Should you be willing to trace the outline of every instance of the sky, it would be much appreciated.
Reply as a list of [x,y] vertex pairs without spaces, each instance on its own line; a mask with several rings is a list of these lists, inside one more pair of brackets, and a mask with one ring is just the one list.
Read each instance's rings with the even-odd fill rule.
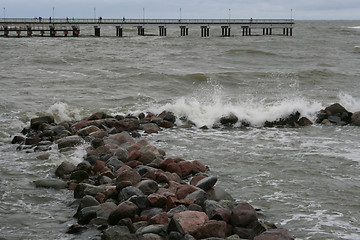
[[293,18],[296,20],[360,20],[360,0],[175,0],[66,0],[0,0],[0,4],[1,10],[0,17],[14,18],[33,17],[77,18],[129,18],[168,18],[172,19],[187,18],[221,18],[225,19],[232,18],[253,18],[274,19]]

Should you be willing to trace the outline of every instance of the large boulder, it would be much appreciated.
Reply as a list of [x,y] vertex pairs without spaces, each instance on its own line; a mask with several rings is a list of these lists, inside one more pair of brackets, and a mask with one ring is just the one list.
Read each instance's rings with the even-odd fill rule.
[[231,218],[231,224],[235,227],[242,227],[246,228],[250,226],[250,227],[258,222],[258,217],[256,211],[250,204],[246,203],[241,203],[235,207],[232,211]]
[[72,135],[74,136],[69,136],[59,139],[56,143],[58,144],[58,148],[60,149],[68,147],[73,147],[81,144],[83,141],[82,137],[81,137],[77,135]]
[[60,178],[64,178],[65,175],[70,174],[71,174],[71,172],[75,170],[76,166],[72,163],[67,161],[64,161],[58,166],[55,172],[55,175]]
[[109,214],[108,223],[111,225],[116,225],[121,219],[126,218],[134,219],[135,215],[138,214],[139,210],[139,209],[134,203],[127,201],[120,203],[117,208],[113,211],[112,211],[110,215]]
[[37,180],[33,182],[36,187],[50,188],[57,189],[65,189],[67,185],[66,182],[63,181],[59,179],[40,179],[42,180]]
[[238,118],[235,114],[231,113],[229,115],[222,117],[221,116],[220,123],[223,125],[228,126],[233,125],[238,122]]
[[197,233],[201,227],[205,224],[206,221],[208,221],[208,217],[205,212],[189,211],[183,211],[185,212],[176,213],[173,218],[180,224],[184,231],[184,232],[192,235]]
[[205,191],[209,190],[214,186],[217,181],[217,177],[213,176],[211,176],[200,180],[195,186],[204,190]]
[[353,113],[352,117],[351,118],[351,122],[353,125],[360,126],[360,111],[358,112]]
[[44,116],[40,117],[34,118],[30,120],[30,128],[33,129],[37,130],[41,124],[45,123],[50,124],[54,123],[54,117],[50,116]]

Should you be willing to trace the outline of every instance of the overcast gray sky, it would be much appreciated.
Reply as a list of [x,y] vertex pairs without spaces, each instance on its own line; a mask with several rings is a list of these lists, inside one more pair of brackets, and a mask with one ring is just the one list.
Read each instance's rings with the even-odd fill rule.
[[4,12],[6,17],[52,17],[54,13],[55,18],[95,18],[93,16],[105,18],[143,18],[143,14],[147,18],[181,18],[201,18],[233,18],[288,18],[292,17],[299,20],[303,19],[338,20],[336,19],[353,20],[360,20],[360,0],[176,0],[79,0],[0,0],[1,12],[0,16],[4,18]]

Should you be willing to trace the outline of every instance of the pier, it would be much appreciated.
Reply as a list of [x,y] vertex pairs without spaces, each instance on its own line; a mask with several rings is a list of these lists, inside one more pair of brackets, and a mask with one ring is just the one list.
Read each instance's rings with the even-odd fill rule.
[[[0,21],[0,35],[5,37],[14,36],[20,37],[23,36],[29,37],[34,36],[64,37],[71,36],[76,37],[80,36],[80,28],[83,26],[93,26],[94,30],[94,36],[101,37],[101,26],[114,26],[115,37],[124,37],[124,29],[129,28],[133,28],[137,29],[137,35],[142,36],[146,36],[146,27],[151,26],[158,26],[158,36],[167,36],[167,27],[174,26],[179,26],[178,36],[184,37],[189,35],[189,28],[199,28],[199,36],[204,37],[210,37],[210,31],[216,31],[216,35],[227,37],[239,35],[241,36],[264,35],[274,35],[293,36],[293,28],[295,23],[294,19],[202,19],[112,19],[101,19],[55,18],[56,19],[47,18],[2,18]],[[240,26],[241,31],[236,32],[231,30],[231,26]]]

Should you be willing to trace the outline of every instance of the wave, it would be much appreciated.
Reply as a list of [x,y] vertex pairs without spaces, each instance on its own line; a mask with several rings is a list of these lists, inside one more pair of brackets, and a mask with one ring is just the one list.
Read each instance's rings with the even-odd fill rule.
[[68,105],[68,104],[62,102],[58,102],[54,104],[47,109],[46,113],[49,114],[54,117],[55,121],[58,122],[66,121],[79,120],[82,118],[81,110],[78,108],[73,107]]
[[226,51],[226,53],[232,55],[245,54],[256,55],[273,56],[280,56],[280,55],[273,52],[266,51],[255,49],[233,49]]

